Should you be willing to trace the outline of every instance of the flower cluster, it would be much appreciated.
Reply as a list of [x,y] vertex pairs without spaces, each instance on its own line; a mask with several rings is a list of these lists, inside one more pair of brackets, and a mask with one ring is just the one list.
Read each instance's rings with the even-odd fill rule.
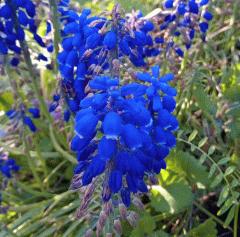
[[150,21],[146,21],[136,22],[136,26],[132,27],[130,19],[122,19],[117,9],[113,11],[114,17],[110,20],[104,17],[90,16],[90,10],[84,9],[80,15],[72,11],[65,11],[63,12],[67,23],[62,32],[63,39],[62,46],[63,50],[59,55],[58,60],[60,67],[60,71],[63,78],[62,83],[62,91],[64,92],[67,103],[71,111],[75,114],[79,109],[79,103],[86,95],[85,88],[88,82],[92,77],[101,73],[104,71],[109,69],[113,50],[119,45],[119,49],[115,53],[115,58],[120,58],[124,56],[128,57],[135,66],[142,66],[146,65],[144,60],[147,51],[150,56],[150,52],[146,47],[152,44],[152,39],[149,33],[154,27]]
[[14,159],[10,158],[5,154],[0,154],[0,171],[3,176],[4,177],[8,179],[10,179],[11,178],[13,173],[17,172],[21,169],[20,168],[16,163]]
[[75,118],[75,135],[72,141],[71,146],[72,150],[77,152],[77,158],[79,163],[75,170],[75,174],[82,174],[82,185],[88,185],[96,177],[104,173],[103,190],[102,196],[105,202],[109,200],[113,194],[120,193],[122,201],[126,206],[130,205],[131,193],[143,192],[147,192],[147,187],[145,183],[145,179],[159,173],[161,169],[167,167],[164,159],[169,153],[170,149],[175,146],[176,142],[175,138],[172,132],[178,128],[178,123],[176,119],[172,114],[176,104],[174,98],[177,91],[168,84],[174,78],[173,74],[167,74],[161,77],[159,75],[159,66],[152,66],[152,74],[139,72],[135,74],[138,81],[126,85],[120,86],[119,79],[106,76],[98,76],[89,82],[90,88],[94,91],[94,95],[84,98],[80,104],[81,109],[77,114]]
[[38,108],[33,107],[26,110],[22,107],[22,108],[18,110],[12,109],[6,112],[7,117],[8,117],[11,122],[11,126],[14,130],[17,129],[23,125],[25,125],[31,130],[29,131],[36,132],[37,130],[37,129],[32,119],[36,119],[40,118],[40,112]]
[[[54,113],[55,113],[57,108],[60,108],[61,100],[60,101],[61,97],[60,94],[54,94],[52,98],[52,102],[49,107],[49,112],[53,114]],[[69,109],[65,109],[63,113],[63,119],[66,123],[67,122],[70,120],[71,113]],[[59,117],[58,115],[57,117]],[[62,106],[61,107],[62,109]]]
[[7,186],[8,180],[12,178],[13,174],[19,171],[20,170],[20,166],[17,165],[14,159],[10,158],[9,158],[7,154],[1,151],[0,152],[0,174],[1,174],[3,178],[0,188],[0,214],[5,213],[7,213],[6,212],[8,208],[4,207],[1,206],[2,199],[2,195],[1,190],[4,190]]
[[167,0],[162,4],[165,10],[160,12],[156,19],[155,19],[159,25],[159,29],[155,38],[155,44],[159,45],[160,48],[165,48],[167,52],[172,51],[180,57],[184,57],[184,51],[183,47],[189,49],[196,34],[196,32],[200,32],[202,40],[205,41],[206,34],[208,29],[208,22],[212,20],[213,17],[210,11],[207,10],[208,0],[199,0],[201,1],[193,0]]
[[41,47],[46,47],[41,37],[37,33],[37,29],[34,18],[36,14],[35,4],[30,0],[19,1],[17,0],[6,0],[0,4],[0,54],[7,55],[8,51],[12,52],[15,56],[11,60],[11,65],[16,66],[19,64],[19,57],[22,50],[20,42],[25,41],[25,34],[24,30],[29,31],[32,35],[34,39]]

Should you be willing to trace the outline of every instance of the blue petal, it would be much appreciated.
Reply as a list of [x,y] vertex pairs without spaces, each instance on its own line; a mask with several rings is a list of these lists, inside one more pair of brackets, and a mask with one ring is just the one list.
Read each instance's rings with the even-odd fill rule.
[[152,77],[149,73],[145,73],[140,72],[136,73],[137,80],[138,79],[145,82],[151,82],[152,81]]
[[199,25],[201,32],[206,33],[208,29],[208,27],[209,27],[207,22],[201,22]]
[[117,36],[115,32],[114,31],[110,31],[108,32],[107,32],[105,36],[103,41],[103,45],[105,46],[110,50],[114,48],[116,46],[117,42]]
[[135,82],[131,83],[130,83],[121,87],[121,95],[123,96],[127,96],[133,94],[135,96],[141,96],[145,94],[147,87],[144,85],[137,83],[133,83]]
[[158,65],[153,66],[151,68],[153,77],[158,78],[159,76],[160,70],[160,66]]
[[164,4],[165,8],[169,9],[167,8],[173,8],[173,4],[174,0],[166,0]]
[[208,4],[209,0],[201,0],[200,5],[200,6],[204,6],[204,5]]
[[98,121],[98,117],[92,113],[89,113],[84,116],[83,116],[76,121],[75,127],[75,131],[80,138],[84,138],[89,137],[95,132]]
[[115,193],[119,192],[120,188],[121,190],[122,184],[122,173],[119,171],[115,170],[111,172],[109,178],[109,187],[112,192]]
[[23,119],[23,123],[29,127],[29,128],[32,132],[36,132],[37,129],[34,124],[30,117],[26,116],[24,116]]
[[131,149],[136,149],[142,146],[142,140],[140,134],[140,133],[136,127],[131,124],[127,124],[123,126],[123,128],[122,137],[126,145]]
[[122,130],[122,124],[120,116],[117,113],[113,112],[109,112],[105,117],[103,123],[102,128],[103,126],[103,131],[106,137],[106,138],[111,139],[117,139],[120,134]]
[[169,111],[170,112],[171,112],[175,109],[176,105],[176,103],[175,99],[171,96],[164,96],[162,99],[163,108]]
[[74,136],[71,142],[71,150],[75,152],[77,151],[81,151],[90,143],[91,139],[89,138],[80,138],[80,137],[76,135],[77,136]]
[[37,108],[29,108],[29,110],[28,111],[32,114],[33,118],[39,118],[40,116],[40,110]]
[[116,153],[117,147],[117,142],[114,140],[108,139],[105,137],[103,137],[100,141],[98,145],[98,153],[99,155],[108,159],[109,159]]
[[186,7],[185,3],[180,2],[180,4],[179,4],[177,9],[179,14],[182,15],[184,15],[186,12]]
[[130,175],[127,175],[126,178],[127,183],[128,187],[128,188],[131,192],[136,193],[138,189],[137,188],[137,183],[136,185],[137,181],[136,178]]
[[67,122],[70,120],[71,112],[69,110],[65,110],[64,113],[64,121]]
[[98,33],[94,33],[87,37],[86,42],[86,48],[88,48],[92,49],[98,46],[100,42],[101,38],[101,37]]
[[121,197],[123,204],[127,207],[129,207],[131,203],[130,193],[128,189],[125,188],[121,190]]
[[203,14],[203,17],[208,21],[212,20],[213,16],[211,12],[207,11]]
[[162,103],[161,99],[159,95],[157,95],[153,97],[153,109],[154,111],[158,111],[158,110],[162,109]]
[[199,12],[198,4],[194,1],[196,0],[190,0],[188,6],[189,4],[189,10],[191,13],[198,14]]

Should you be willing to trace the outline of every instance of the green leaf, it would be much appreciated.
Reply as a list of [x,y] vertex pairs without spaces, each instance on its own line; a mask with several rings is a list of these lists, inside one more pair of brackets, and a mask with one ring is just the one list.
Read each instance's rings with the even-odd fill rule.
[[190,135],[188,139],[189,142],[193,141],[198,133],[198,130],[194,129],[192,133]]
[[216,176],[211,184],[211,188],[215,188],[217,186],[222,182],[223,178],[223,174],[219,173],[221,174],[219,174]]
[[183,182],[178,182],[180,183],[174,183],[165,187],[160,186],[156,185],[152,187],[152,192],[153,194],[151,198],[151,204],[156,211],[166,213],[178,213],[191,206],[193,201],[193,195],[189,186]]
[[217,204],[219,206],[220,206],[224,203],[227,198],[229,194],[229,190],[228,186],[224,186],[219,196],[219,198]]
[[6,92],[0,94],[0,111],[2,110],[6,111],[11,108],[12,104],[14,103],[14,99],[12,93],[10,91],[6,91]]
[[208,139],[208,137],[205,137],[199,141],[198,146],[200,148],[205,145]]
[[231,166],[227,168],[225,172],[225,176],[227,176],[234,172],[236,169],[236,167],[235,166]]
[[217,166],[214,164],[213,164],[210,169],[208,176],[210,179],[212,177],[216,170]]
[[156,227],[154,219],[153,219],[149,213],[145,212],[141,217],[136,227],[132,232],[130,236],[133,237],[144,237],[145,235],[149,236],[149,234],[151,234],[155,228]]
[[199,108],[208,114],[214,115],[215,114],[217,110],[215,104],[207,93],[206,93],[201,85],[199,85],[194,88],[194,96],[198,105]]
[[207,172],[205,167],[199,163],[199,161],[194,157],[188,153],[186,152],[179,151],[175,151],[170,154],[167,159],[167,170],[171,171],[175,173],[180,177],[183,178],[191,184],[189,185],[197,185],[199,189],[200,188],[204,188],[209,185],[208,173]]
[[211,219],[209,219],[205,221],[205,222],[194,228],[188,233],[187,237],[217,237],[218,232],[217,234],[216,223]]
[[214,145],[211,145],[208,151],[208,155],[211,156],[214,152],[216,148]]
[[161,230],[159,230],[155,232],[150,235],[149,237],[169,237],[171,236],[167,233]]
[[230,161],[230,158],[228,157],[221,159],[217,162],[219,166],[220,165],[223,165]]
[[230,211],[229,211],[226,219],[224,223],[224,224],[225,229],[228,225],[229,227],[229,225],[233,219],[234,217],[235,210],[236,206],[235,205],[231,207]]
[[230,197],[230,198],[226,200],[224,204],[220,209],[221,210],[218,210],[217,214],[218,216],[222,215],[227,211],[228,211],[231,206],[233,205],[233,201],[234,201],[232,197]]

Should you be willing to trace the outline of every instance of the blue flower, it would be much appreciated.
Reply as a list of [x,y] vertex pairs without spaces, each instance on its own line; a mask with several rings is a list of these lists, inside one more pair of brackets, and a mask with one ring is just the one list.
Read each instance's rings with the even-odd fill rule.
[[[34,18],[36,14],[35,4],[30,0],[24,1],[5,1],[0,7],[0,21],[1,19],[0,28],[0,54],[6,54],[10,51],[16,55],[10,60],[10,64],[15,67],[19,65],[19,56],[21,53],[21,49],[18,45],[20,40],[20,42],[25,40],[25,36],[24,29],[28,30],[33,36],[34,40],[42,47],[46,47],[41,37],[36,33],[37,29]],[[16,22],[13,20],[16,19]]]
[[[208,0],[196,1],[197,0],[179,1],[168,0],[164,2],[165,9],[166,7],[170,13],[165,16],[158,16],[160,17],[159,21],[163,23],[160,24],[160,32],[163,33],[159,35],[169,35],[166,37],[162,37],[156,36],[155,41],[154,48],[159,48],[158,44],[162,44],[161,47],[164,46],[166,47],[166,51],[170,54],[174,54],[181,58],[184,56],[184,46],[187,50],[191,47],[192,41],[195,35],[195,32],[200,30],[201,37],[204,42],[205,40],[206,33],[208,29],[208,23],[202,20],[210,21],[213,17],[212,13],[206,10],[202,7],[208,4]],[[173,39],[177,37],[176,41]]]
[[103,126],[102,124],[103,130],[103,131],[105,135],[108,139],[117,139],[120,134],[121,134],[122,126],[121,117],[115,112],[108,112],[103,121]]
[[[161,169],[167,168],[164,160],[169,153],[170,149],[175,146],[176,140],[172,132],[178,128],[178,123],[175,117],[171,113],[174,109],[176,105],[174,97],[176,94],[176,90],[168,84],[174,79],[173,73],[160,76],[160,68],[156,66],[151,67],[152,73],[140,72],[136,73],[136,78],[140,81],[121,86],[119,79],[106,76],[97,76],[89,82],[90,89],[95,90],[94,94],[83,99],[80,104],[80,109],[75,118],[75,135],[71,143],[71,149],[77,153],[79,163],[75,171],[83,174],[82,179],[82,185],[86,185],[90,183],[101,174],[105,173],[103,185],[103,190],[108,190],[108,192],[103,191],[103,200],[107,201],[117,193],[121,194],[122,201],[126,206],[130,206],[130,201],[131,193],[142,192],[147,192],[147,186],[145,183],[145,177],[152,173],[159,173]],[[72,186],[76,188],[81,184],[79,183]]]
[[21,169],[20,168],[16,163],[14,159],[10,158],[7,156],[3,154],[0,154],[0,174],[1,172],[3,176],[9,179],[12,178],[12,174],[17,172]]
[[116,31],[115,33],[112,29],[112,31],[110,31],[107,33],[106,34],[103,41],[103,45],[104,45],[110,50],[114,48],[116,46],[117,42],[117,38]]
[[[37,108],[33,107],[25,110],[26,109],[22,108],[17,110],[13,109],[9,110],[5,113],[6,115],[9,119],[12,125],[16,128],[17,128],[23,124],[27,126],[30,130],[30,131],[35,132],[37,131],[37,129],[32,118],[34,119],[38,119],[40,116],[40,110]],[[27,111],[30,115],[30,116],[27,115]]]

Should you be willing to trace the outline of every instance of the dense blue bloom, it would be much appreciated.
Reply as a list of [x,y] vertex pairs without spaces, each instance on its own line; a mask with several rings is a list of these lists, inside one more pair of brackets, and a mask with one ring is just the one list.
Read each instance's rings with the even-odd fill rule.
[[[195,32],[199,31],[204,42],[208,28],[208,21],[211,21],[213,17],[212,13],[206,10],[204,6],[208,4],[208,1],[203,0],[199,2],[195,0],[179,1],[167,0],[164,3],[165,8],[167,8],[168,12],[164,17],[162,16],[160,27],[160,31],[155,39],[155,44],[161,44],[161,47],[165,47],[168,53],[172,53],[181,58],[184,56],[184,48],[189,49],[195,36]],[[154,47],[158,48],[158,45],[154,46]],[[178,38],[175,41],[174,38]]]
[[[77,106],[85,96],[85,87],[90,78],[109,69],[110,53],[113,50],[119,57],[128,56],[131,62],[136,66],[141,66],[145,65],[145,57],[160,53],[158,49],[150,50],[148,47],[153,44],[152,39],[149,33],[154,29],[154,25],[150,21],[138,19],[141,21],[141,27],[137,30],[133,30],[132,34],[125,29],[129,23],[127,19],[123,19],[119,20],[116,26],[112,26],[109,31],[103,30],[105,24],[111,24],[113,23],[104,17],[90,16],[90,10],[84,9],[81,14],[69,9],[68,3],[62,1],[59,5],[59,10],[62,16],[62,20],[65,24],[62,33],[63,38],[62,45],[63,50],[58,54],[59,69],[63,78],[62,80],[63,84],[68,84],[71,88],[71,92],[66,96],[74,101]],[[78,109],[76,105],[76,110],[69,108],[74,114]],[[95,86],[91,85],[94,90]],[[109,86],[104,84],[102,88],[105,86]]]
[[120,193],[123,202],[126,206],[130,206],[130,201],[131,193],[142,192],[147,192],[147,187],[145,183],[145,178],[154,173],[159,173],[161,169],[166,168],[166,164],[163,159],[169,154],[169,150],[176,145],[176,140],[172,132],[178,128],[178,123],[175,117],[171,113],[174,109],[176,104],[174,98],[176,90],[168,84],[175,77],[171,74],[167,74],[161,77],[158,66],[152,66],[152,74],[140,72],[136,73],[136,78],[140,81],[121,86],[118,78],[113,78],[106,76],[97,76],[90,81],[89,85],[96,93],[83,99],[80,104],[80,109],[75,118],[75,135],[71,143],[71,149],[78,153],[78,165],[75,170],[75,174],[82,173],[82,185],[86,185],[92,182],[92,180],[106,171],[107,166],[109,174],[105,178],[104,187],[110,190],[109,196],[103,196],[103,200],[108,201],[110,197],[116,193]]
[[[34,18],[36,14],[35,4],[31,0],[19,1],[13,1],[15,0],[9,1],[5,0],[0,7],[0,53],[5,55],[10,51],[17,55],[21,54],[22,49],[18,45],[20,41],[25,41],[25,34],[24,29],[28,30],[32,35],[34,39],[41,47],[46,47],[41,37],[37,33],[37,29]],[[19,63],[19,57],[15,56],[10,62],[12,66],[17,66]],[[44,57],[42,55],[41,59]],[[16,22],[13,20],[16,19]]]

